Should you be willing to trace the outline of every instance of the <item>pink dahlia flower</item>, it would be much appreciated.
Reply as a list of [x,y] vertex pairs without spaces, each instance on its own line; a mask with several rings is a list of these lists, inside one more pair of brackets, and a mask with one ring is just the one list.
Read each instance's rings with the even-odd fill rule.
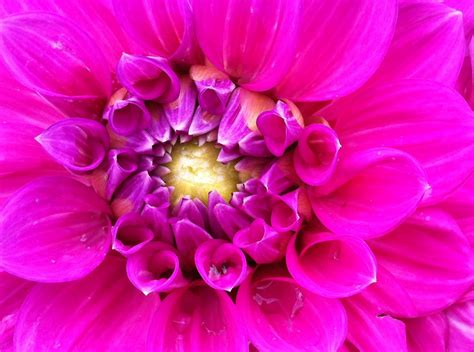
[[474,349],[474,136],[473,58],[474,8],[472,1],[368,0],[90,0],[2,0],[0,10],[0,351],[49,351],[293,351],[336,352],[349,351],[468,352]]

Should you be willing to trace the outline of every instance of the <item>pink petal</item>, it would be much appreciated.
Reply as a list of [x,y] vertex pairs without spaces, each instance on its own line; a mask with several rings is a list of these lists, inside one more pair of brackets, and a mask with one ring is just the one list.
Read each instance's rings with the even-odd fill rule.
[[174,242],[173,237],[168,219],[168,210],[170,205],[169,200],[169,188],[161,187],[153,194],[148,195],[144,198],[145,204],[141,214],[148,226],[152,228],[157,240],[171,244]]
[[21,83],[45,96],[68,114],[76,116],[93,117],[99,114],[111,90],[110,73],[100,50],[89,36],[64,18],[47,14],[31,13],[11,16],[0,20],[0,47],[3,62]]
[[225,204],[217,204],[214,209],[214,213],[217,220],[221,226],[228,238],[232,239],[237,232],[241,229],[249,225],[251,221],[250,217],[243,212],[229,205]]
[[341,99],[320,111],[321,116],[329,120],[336,120],[335,129],[343,147],[352,150],[383,146],[397,148],[409,153],[419,160],[427,175],[427,180],[433,191],[425,196],[425,202],[434,202],[444,197],[460,185],[474,169],[474,160],[471,156],[474,151],[474,116],[468,105],[456,92],[432,82],[424,81],[400,81],[400,82],[363,89],[349,97]]
[[131,254],[128,258],[126,267],[128,276],[133,285],[147,295],[153,292],[168,292],[186,285],[188,281],[184,277],[181,271],[180,266],[179,259],[172,246],[159,242],[152,242],[145,245],[142,249],[135,253]]
[[464,293],[474,281],[474,266],[471,255],[471,249],[469,243],[453,219],[441,210],[428,208],[419,211],[405,223],[389,234],[383,237],[369,242],[379,264],[388,270],[403,289],[407,292],[415,307],[418,315],[427,314],[438,311],[450,305]]
[[113,240],[112,243],[112,248],[125,256],[128,256],[138,251],[154,238],[154,235],[151,229],[145,221],[145,219],[136,213],[128,213],[123,215],[118,219],[113,228],[112,235]]
[[264,220],[259,218],[254,220],[250,226],[242,229],[236,233],[233,239],[233,243],[238,247],[245,251],[249,256],[259,264],[265,264],[280,261],[284,257],[287,244],[291,236],[289,232],[283,233],[275,231],[273,228],[266,224]]
[[150,125],[151,120],[151,116],[144,103],[142,100],[133,97],[122,100],[117,100],[104,111],[103,119],[108,120],[111,130],[121,136],[129,136],[142,131]]
[[299,137],[298,144],[295,151],[293,160],[296,173],[302,181],[309,185],[315,186],[323,184],[332,176],[335,170],[339,152],[341,146],[336,134],[331,128],[321,124],[311,124],[306,127]]
[[470,300],[465,302],[455,304],[445,311],[449,329],[448,351],[468,351],[474,349],[474,332],[473,328],[474,324],[474,300]]
[[445,0],[444,2],[449,6],[458,10],[461,11],[463,16],[464,30],[466,38],[470,38],[474,31],[474,3],[469,0]]
[[115,13],[120,23],[124,29],[139,45],[143,49],[145,54],[156,54],[178,63],[194,64],[202,62],[202,55],[195,39],[195,30],[193,27],[192,10],[189,1],[173,0],[172,1],[166,0],[124,0],[113,2]]
[[34,281],[49,282],[62,282],[80,278],[88,274],[100,264],[109,249],[111,240],[110,231],[109,206],[89,188],[75,180],[63,177],[50,177],[37,179],[12,195],[5,204],[0,214],[0,249],[0,267],[6,271],[20,277]]
[[277,101],[275,108],[270,111],[266,111],[260,114],[257,119],[257,126],[265,141],[268,148],[275,156],[280,157],[282,156],[287,148],[297,140],[303,128],[303,122],[302,117],[297,108],[292,104],[288,104],[282,101]]
[[133,95],[144,100],[155,100],[162,103],[167,103],[176,100],[179,94],[180,85],[178,76],[174,72],[166,60],[158,57],[131,55],[123,53],[117,67],[117,76],[122,85]]
[[274,267],[261,267],[243,283],[239,290],[237,298],[237,307],[242,314],[252,343],[261,352],[280,351],[336,351],[342,344],[347,333],[346,320],[346,315],[342,306],[337,300],[324,298],[311,293],[300,287],[286,274]]
[[423,352],[427,351],[434,352],[447,352],[446,344],[448,336],[448,332],[446,319],[443,313],[412,319],[408,319],[404,321],[406,326],[408,347],[409,347],[410,352]]
[[291,68],[276,90],[278,96],[300,101],[328,100],[351,93],[361,86],[375,71],[382,61],[391,41],[395,25],[397,11],[396,0],[382,1],[359,0],[347,2],[343,0],[325,1],[313,0],[304,2],[302,22],[302,29],[297,42],[297,51]]
[[320,187],[312,187],[310,191],[310,199],[313,210],[321,222],[334,233],[344,235],[354,235],[363,238],[368,238],[381,235],[394,228],[415,211],[427,189],[424,172],[416,161],[409,155],[393,149],[382,148],[366,150],[350,155],[342,155],[335,173],[328,183]]
[[288,269],[295,280],[300,285],[308,290],[325,297],[345,297],[353,295],[361,291],[371,284],[376,281],[376,262],[373,254],[365,242],[357,237],[345,236],[337,236],[330,233],[303,232],[291,238],[287,252],[286,261]]
[[26,296],[27,296],[34,284],[31,282],[20,279],[5,272],[0,272],[0,350],[4,352],[14,352],[13,339],[14,331],[16,324],[19,310]]
[[97,121],[80,118],[74,118],[60,121],[54,124],[35,138],[49,154],[59,163],[72,171],[81,172],[93,170],[99,166],[105,156],[109,146],[109,137],[104,126]]
[[375,307],[357,296],[344,300],[344,304],[348,317],[348,340],[356,347],[360,350],[366,352],[379,352],[382,345],[384,352],[407,352],[408,348],[406,339],[405,326],[403,322],[388,316],[376,314]]
[[200,244],[212,239],[211,235],[201,227],[196,225],[187,219],[184,219],[171,223],[175,238],[176,247],[180,254],[183,267],[188,268],[194,268],[194,258],[196,250]]
[[125,273],[123,259],[116,257],[109,257],[98,269],[84,279],[71,283],[47,285],[43,284],[37,285],[31,292],[21,310],[15,334],[16,350],[45,352],[54,350],[91,352],[96,351],[122,351],[145,350],[147,332],[153,315],[159,303],[159,296],[153,295],[146,297],[129,283]]
[[199,0],[194,0],[193,4],[198,40],[206,56],[213,65],[237,80],[240,85],[253,90],[263,91],[273,87],[287,71],[295,52],[295,46],[301,18],[300,1],[285,0],[273,3],[263,1]]
[[234,245],[223,240],[206,241],[200,244],[195,253],[195,260],[196,268],[203,279],[210,287],[219,290],[225,290],[230,292],[233,288],[237,287],[245,279],[247,272],[247,264],[245,256],[241,250]]
[[196,89],[191,80],[186,75],[180,78],[181,85],[180,92],[178,99],[168,104],[164,104],[163,109],[166,117],[171,127],[176,131],[188,131],[195,110],[197,95]]
[[146,351],[185,351],[196,352],[205,350],[211,352],[223,351],[228,352],[243,352],[248,350],[248,344],[245,331],[239,314],[232,301],[227,294],[222,291],[215,290],[205,285],[201,281],[189,287],[173,291],[162,303],[154,318],[150,332]]
[[462,14],[440,3],[430,3],[426,2],[405,5],[400,7],[395,34],[387,55],[371,82],[380,81],[388,82],[398,79],[413,78],[433,80],[449,86],[454,86],[463,63],[466,43],[464,36]]

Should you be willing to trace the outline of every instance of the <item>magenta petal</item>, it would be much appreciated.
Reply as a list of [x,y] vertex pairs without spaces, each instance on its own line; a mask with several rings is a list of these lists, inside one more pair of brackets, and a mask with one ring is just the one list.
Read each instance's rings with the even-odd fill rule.
[[235,208],[230,205],[224,204],[217,204],[214,209],[214,213],[216,218],[226,235],[231,239],[233,238],[237,231],[249,225],[251,221],[250,217],[240,210]]
[[184,278],[180,268],[180,262],[175,250],[172,246],[159,242],[152,242],[147,244],[139,251],[130,255],[127,260],[126,270],[129,278],[133,285],[147,295],[153,292],[168,292],[186,285],[188,281]]
[[330,120],[336,120],[335,129],[344,149],[353,150],[384,146],[396,148],[409,153],[419,160],[427,175],[427,180],[433,191],[425,196],[425,201],[434,203],[453,191],[467,178],[474,168],[474,158],[471,157],[474,152],[474,116],[468,105],[459,94],[434,82],[409,80],[363,89],[347,98],[343,98],[320,111],[320,115]]
[[311,124],[304,129],[299,138],[297,147],[295,151],[293,160],[296,173],[302,181],[309,185],[315,186],[324,184],[333,174],[335,170],[339,152],[341,146],[334,130],[322,124]]
[[202,243],[212,239],[211,235],[201,227],[196,225],[187,219],[186,219],[176,221],[171,223],[175,238],[176,246],[181,256],[183,266],[187,268],[192,268],[194,265],[194,256],[197,248]]
[[34,284],[33,282],[26,281],[11,275],[5,272],[0,272],[0,350],[4,352],[14,352],[13,337],[18,315],[18,312],[26,296],[27,296]]
[[464,29],[465,34],[467,39],[472,36],[474,29],[474,3],[469,0],[445,0],[444,2],[449,6],[462,12],[463,17]]
[[301,18],[300,1],[283,0],[277,3],[271,3],[263,1],[253,1],[247,0],[238,2],[217,0],[194,0],[193,4],[198,40],[206,56],[212,64],[232,77],[237,78],[239,84],[249,89],[261,91],[271,88],[277,83],[287,71],[295,52],[295,46]]
[[103,118],[109,121],[110,126],[113,131],[119,135],[128,136],[146,129],[150,124],[151,120],[151,116],[144,103],[142,100],[135,98],[130,98],[125,100],[119,100],[115,102],[105,110]]
[[167,103],[176,100],[179,94],[180,85],[178,76],[174,72],[166,60],[159,57],[150,57],[127,54],[123,53],[117,67],[117,76],[122,85],[126,88],[128,92],[137,97],[144,100],[155,100],[162,103]]
[[169,188],[161,187],[153,194],[147,195],[144,199],[145,203],[141,215],[150,228],[152,228],[157,240],[171,244],[174,242],[173,237],[168,219],[168,210],[170,205],[169,200]]
[[285,150],[298,139],[299,135],[303,129],[302,123],[303,124],[301,115],[298,115],[299,111],[292,112],[292,106],[282,101],[278,101],[274,109],[273,110],[264,112],[259,115],[256,122],[259,130],[263,137],[268,148],[275,156],[280,157],[284,154]]
[[218,127],[220,123],[222,116],[220,115],[214,115],[204,110],[202,106],[198,106],[193,116],[191,124],[189,128],[189,134],[197,136],[202,135],[211,131]]
[[382,148],[362,151],[354,154],[342,156],[335,173],[328,183],[320,187],[313,187],[309,195],[313,210],[321,222],[334,233],[345,235],[354,235],[364,238],[368,238],[381,235],[391,230],[414,212],[428,188],[424,172],[416,161],[409,155],[393,149]]
[[159,296],[153,295],[146,297],[130,284],[125,274],[124,260],[117,257],[109,257],[98,269],[84,279],[72,283],[48,285],[44,284],[37,285],[31,292],[21,310],[15,334],[16,351],[37,351],[42,352],[58,350],[65,351],[82,351],[87,352],[102,351],[106,352],[144,350],[146,341],[147,332],[153,315],[159,303]]
[[356,296],[343,301],[348,317],[348,340],[361,351],[368,352],[379,352],[382,345],[385,352],[408,352],[406,337],[405,326],[403,322],[386,315],[378,315],[375,310],[375,307],[371,305],[366,301]]
[[138,251],[149,242],[153,240],[154,234],[143,218],[136,213],[127,213],[119,218],[113,228],[112,236],[113,236],[112,248],[125,256],[130,255]]
[[345,297],[353,295],[361,291],[376,281],[376,264],[375,257],[367,244],[362,240],[356,237],[346,236],[337,236],[330,233],[319,233],[305,232],[292,238],[288,246],[286,261],[288,269],[296,282],[306,289],[326,297]]
[[237,301],[237,307],[242,314],[252,343],[261,352],[280,351],[296,352],[301,351],[336,351],[342,344],[346,336],[347,330],[346,315],[342,306],[337,300],[321,297],[301,288],[289,277],[272,267],[263,268],[261,267],[244,281],[238,292]]
[[147,101],[146,106],[151,116],[151,121],[150,125],[147,130],[148,132],[153,138],[162,143],[167,142],[171,139],[171,127],[162,108],[161,104],[154,102]]
[[149,334],[147,348],[148,352],[163,351],[185,351],[196,352],[200,351],[219,352],[243,352],[248,350],[248,344],[245,330],[238,312],[233,302],[225,292],[212,289],[200,282],[189,287],[174,291],[166,297],[155,314]]
[[450,305],[464,293],[474,281],[474,266],[469,243],[454,220],[447,214],[437,209],[428,208],[418,212],[405,223],[389,234],[369,242],[379,264],[388,270],[399,284],[411,298],[419,316],[433,313]]
[[92,189],[72,179],[63,177],[45,177],[30,183],[12,195],[6,202],[0,213],[0,268],[12,274],[29,280],[45,282],[62,282],[80,278],[88,274],[100,264],[110,248],[110,211],[108,205],[94,193]]
[[455,304],[445,311],[449,329],[448,351],[468,351],[474,349],[474,333],[472,328],[474,325],[474,300],[470,300],[468,301]]
[[247,274],[247,264],[245,256],[241,250],[234,245],[223,240],[215,240],[207,241],[200,244],[195,253],[195,260],[196,268],[203,279],[210,287],[219,290],[225,290],[230,292],[233,288],[237,287],[245,278]]
[[244,228],[236,233],[233,239],[233,243],[238,247],[245,251],[249,256],[259,264],[265,264],[280,261],[284,256],[286,251],[286,247],[290,238],[290,233],[284,233],[278,232],[268,225],[261,219],[255,219],[249,227]]
[[174,0],[138,0],[122,0],[113,2],[116,15],[127,33],[142,47],[146,54],[155,54],[170,59],[175,62],[193,64],[202,62],[202,55],[196,41],[194,32],[191,5],[188,1]]
[[434,315],[412,319],[407,319],[404,321],[406,326],[408,347],[410,352],[424,352],[428,351],[433,352],[444,352],[448,351],[446,347],[448,332],[446,319],[443,313],[439,313]]
[[372,82],[381,80],[387,82],[397,79],[410,78],[415,78],[433,80],[452,87],[456,81],[464,59],[465,47],[466,47],[463,28],[463,19],[461,13],[441,3],[426,2],[405,5],[400,7],[395,34],[387,54],[381,66],[371,81]]
[[43,13],[30,13],[11,16],[3,19],[0,23],[0,48],[3,54],[2,59],[11,72],[21,83],[45,96],[67,113],[73,116],[89,117],[98,115],[111,91],[110,73],[100,50],[89,36],[64,18]]
[[51,126],[35,138],[53,158],[62,165],[73,171],[81,172],[93,170],[99,166],[105,156],[109,146],[109,137],[104,126],[98,122],[93,120],[78,118],[73,118],[60,121]]
[[163,105],[163,109],[166,117],[171,127],[176,131],[188,131],[192,121],[196,105],[197,94],[196,89],[191,80],[186,75],[180,78],[181,83],[179,97],[173,102]]
[[375,71],[382,61],[391,41],[395,25],[397,10],[396,0],[382,1],[360,0],[347,2],[343,0],[337,0],[325,2],[314,0],[304,2],[302,21],[303,25],[297,44],[297,53],[290,70],[277,88],[277,96],[299,101],[329,100],[353,92],[363,84]]

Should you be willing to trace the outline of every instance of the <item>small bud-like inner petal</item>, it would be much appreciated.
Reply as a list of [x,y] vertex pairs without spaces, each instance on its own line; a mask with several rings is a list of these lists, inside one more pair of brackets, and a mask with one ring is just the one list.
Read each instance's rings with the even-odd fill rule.
[[251,223],[251,218],[242,211],[231,206],[227,204],[217,204],[214,209],[214,213],[217,220],[228,238],[232,239],[237,231],[247,226]]
[[98,122],[93,120],[78,118],[72,118],[59,121],[51,126],[38,136],[36,139],[51,156],[60,164],[73,171],[80,172],[89,171],[97,168],[104,158],[109,145],[109,138],[105,127]]
[[212,114],[202,108],[202,106],[198,106],[193,117],[192,122],[189,129],[189,134],[198,136],[209,132],[218,127],[222,117],[221,115]]
[[312,186],[320,185],[326,182],[331,176],[334,173],[338,156],[339,150],[341,146],[335,132],[330,128],[322,124],[313,124],[306,127],[300,136],[297,147],[294,154],[294,165],[296,172],[303,182]]
[[130,255],[136,252],[146,244],[151,241],[154,237],[152,230],[147,225],[142,217],[135,213],[129,213],[120,217],[117,221],[113,229],[112,236],[113,234],[113,241],[112,248],[126,256]]
[[168,210],[170,205],[169,200],[169,189],[165,187],[160,187],[155,193],[147,195],[144,199],[145,203],[141,215],[155,234],[155,238],[165,243],[173,244],[173,236],[168,219]]
[[286,194],[282,196],[276,197],[271,208],[271,223],[272,227],[281,232],[288,231],[298,231],[301,225],[302,220],[298,213],[298,207],[299,189],[294,191]]
[[231,95],[235,88],[235,84],[231,81],[227,75],[212,67],[208,66],[193,66],[190,71],[190,75],[197,87],[199,104],[202,109],[213,115],[222,115],[225,111],[227,103]]
[[260,114],[257,119],[257,125],[259,130],[262,135],[269,150],[276,156],[282,156],[287,148],[297,140],[303,128],[303,121],[301,115],[294,104],[290,105],[282,101],[278,101],[274,109],[270,111],[266,111]]
[[159,242],[152,242],[147,244],[137,252],[128,257],[126,266],[127,274],[132,284],[140,290],[146,295],[152,292],[168,292],[187,284],[187,280],[183,276],[180,267],[179,259],[173,247],[167,244]]
[[180,86],[179,79],[165,59],[158,57],[151,57],[125,54],[125,52],[120,59],[117,68],[117,76],[120,82],[132,95],[144,100],[156,100],[157,102],[164,103],[172,102],[178,98]]
[[124,136],[128,136],[144,130],[150,125],[151,117],[149,112],[146,108],[143,101],[136,98],[131,98],[123,100],[117,100],[105,110],[103,118],[108,120],[111,128],[117,134]]
[[168,121],[171,127],[176,131],[187,132],[191,124],[196,105],[196,98],[197,94],[196,89],[192,81],[186,76],[182,76],[180,79],[180,90],[177,99],[169,103],[163,105],[163,110]]
[[286,259],[288,268],[294,279],[303,287],[317,294],[327,297],[345,297],[354,295],[376,281],[376,262],[375,257],[367,244],[359,238],[351,236],[337,236],[330,233],[304,232],[292,238],[289,245]]
[[138,156],[133,151],[126,149],[113,149],[109,151],[106,161],[92,174],[91,181],[92,185],[98,194],[108,200],[110,200],[115,191],[127,177],[137,170],[138,166]]
[[293,159],[289,153],[283,156],[270,165],[267,169],[262,172],[260,178],[259,176],[260,181],[265,187],[268,191],[276,194],[280,194],[285,192],[301,183],[296,174],[293,165]]
[[260,134],[256,132],[251,132],[244,137],[238,142],[240,152],[245,155],[249,156],[260,157],[258,158],[267,157],[271,157],[272,155],[267,146],[264,140]]
[[210,286],[216,289],[225,290],[229,291],[240,284],[245,279],[247,272],[247,265],[245,256],[241,250],[234,245],[223,240],[212,240],[202,243],[197,249],[195,255],[195,263],[198,271],[205,282]]
[[233,243],[238,247],[242,249],[253,259],[259,264],[265,264],[280,261],[284,256],[286,251],[286,247],[290,238],[290,233],[288,232],[283,233],[275,231],[273,228],[266,224],[264,220],[260,219],[256,219],[250,226],[237,232],[233,239]]

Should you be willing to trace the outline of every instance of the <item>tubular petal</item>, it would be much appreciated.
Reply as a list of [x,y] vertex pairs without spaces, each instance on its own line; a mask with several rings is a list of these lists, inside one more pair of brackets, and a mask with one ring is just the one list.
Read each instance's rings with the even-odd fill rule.
[[141,215],[150,228],[152,228],[157,240],[170,244],[174,244],[173,235],[171,231],[171,227],[168,220],[168,210],[170,205],[169,200],[169,189],[161,186],[155,193],[145,196],[144,200],[145,204],[141,213]]
[[245,251],[249,256],[259,264],[266,264],[280,261],[284,257],[286,247],[291,236],[289,232],[285,233],[277,232],[268,225],[261,219],[256,219],[249,225],[251,226],[242,229],[236,233],[233,239],[233,243],[238,247]]
[[311,124],[304,129],[299,138],[297,146],[294,155],[293,161],[295,170],[299,178],[305,183],[312,186],[316,186],[324,184],[333,174],[336,168],[338,158],[339,150],[341,146],[334,130],[322,124]]
[[237,232],[241,229],[247,226],[251,223],[251,218],[242,211],[231,206],[226,204],[217,204],[214,209],[214,213],[217,220],[225,233],[229,239],[232,239]]
[[305,0],[303,4],[302,27],[297,43],[297,48],[291,68],[276,89],[277,96],[291,99],[295,101],[316,101],[329,100],[351,93],[364,84],[375,71],[382,61],[391,41],[397,16],[397,4],[395,0],[384,1],[362,0],[347,1],[343,0],[326,1],[316,0]]
[[72,179],[64,177],[43,177],[30,183],[12,195],[6,202],[0,213],[0,268],[19,277],[39,282],[62,282],[78,279],[88,274],[101,263],[109,249],[111,240],[109,215],[111,211],[105,201],[98,197],[92,189]]
[[193,5],[197,36],[204,53],[211,63],[219,69],[237,80],[240,85],[252,90],[261,91],[272,88],[282,77],[287,71],[295,52],[295,45],[301,21],[301,0],[283,0],[276,3],[259,0],[255,1],[251,0],[238,1],[232,0],[194,0]]
[[252,343],[261,352],[279,351],[283,352],[312,351],[335,351],[342,345],[347,333],[347,319],[342,305],[336,300],[321,297],[301,288],[287,275],[274,267],[261,267],[246,279],[239,289],[237,297],[237,306],[248,329],[249,336]]
[[112,248],[116,250],[124,256],[128,256],[138,251],[142,248],[149,242],[153,240],[154,235],[150,228],[147,225],[142,217],[136,213],[128,213],[121,216],[114,225],[112,235],[113,237]]
[[200,244],[212,239],[211,235],[201,227],[196,225],[187,219],[183,219],[171,223],[174,234],[177,249],[180,253],[180,257],[183,267],[187,269],[194,268],[194,258],[196,250]]
[[158,57],[131,55],[123,53],[117,67],[117,77],[121,84],[133,95],[144,100],[155,100],[162,103],[168,103],[177,99],[179,94],[180,85],[178,76],[174,72],[165,59]]
[[293,236],[289,243],[286,258],[287,268],[297,283],[308,290],[325,297],[347,297],[362,291],[369,285],[376,282],[376,264],[375,257],[366,243],[357,237],[345,236],[337,236],[330,233],[303,232],[297,236]]
[[171,127],[176,131],[181,131],[186,132],[190,127],[195,110],[196,105],[197,93],[196,89],[191,80],[186,76],[182,76],[180,79],[180,92],[178,98],[174,101],[170,103],[164,104],[163,109],[166,117]]
[[448,332],[446,319],[443,313],[438,313],[438,314],[412,319],[404,320],[406,327],[408,347],[410,352],[423,352],[427,351],[434,352],[444,352],[448,351],[446,347],[448,336]]
[[123,100],[118,100],[111,105],[105,110],[103,118],[109,121],[111,129],[116,133],[123,136],[128,136],[146,129],[150,124],[151,120],[151,116],[149,112],[146,108],[143,101],[133,97]]
[[130,255],[127,260],[126,268],[128,277],[134,286],[140,290],[146,295],[152,292],[169,292],[175,289],[186,285],[187,281],[183,276],[180,267],[179,259],[172,246],[159,242],[152,242],[147,244],[139,251]]
[[372,79],[371,83],[378,81],[390,82],[397,79],[412,78],[433,80],[448,86],[454,86],[463,62],[466,48],[463,27],[463,20],[461,12],[456,11],[441,3],[426,2],[405,5],[400,7],[395,34],[387,54],[379,69]]
[[147,346],[147,351],[151,352],[160,351],[184,351],[197,352],[205,350],[211,352],[243,352],[248,350],[248,344],[245,331],[239,314],[232,301],[225,292],[214,290],[201,282],[197,283],[189,287],[174,291],[166,297],[155,314],[149,334]]
[[424,201],[428,203],[435,203],[453,191],[468,177],[474,168],[474,158],[471,157],[474,152],[474,115],[467,103],[455,92],[434,82],[414,80],[405,80],[363,89],[348,97],[341,99],[320,111],[321,116],[329,120],[336,120],[335,129],[343,147],[351,151],[383,146],[396,148],[412,154],[420,163],[426,172],[428,182],[432,188],[432,192],[426,194]]
[[36,139],[49,154],[59,163],[72,171],[81,172],[90,171],[98,167],[104,158],[109,146],[109,137],[104,126],[97,121],[80,118],[72,118],[57,122],[37,136]]
[[321,222],[334,233],[344,235],[353,235],[363,238],[369,238],[383,235],[395,227],[414,212],[428,188],[425,179],[425,174],[417,162],[408,154],[393,149],[382,148],[366,150],[350,155],[342,155],[334,176],[325,185],[318,187],[311,187],[309,195],[313,210]]
[[237,287],[245,278],[247,274],[247,264],[245,256],[239,248],[223,240],[211,240],[200,244],[195,253],[195,260],[196,268],[205,282],[211,287],[218,290],[225,290],[230,292],[233,288]]
[[103,352],[145,350],[146,337],[151,319],[159,304],[159,296],[153,295],[146,297],[129,283],[125,274],[125,264],[123,259],[111,256],[96,270],[84,279],[70,283],[58,284],[39,284],[31,292],[21,309],[15,334],[15,345],[17,351],[27,351],[48,352],[56,350],[67,351],[82,351],[86,352],[105,351]]
[[83,117],[97,117],[111,92],[111,84],[110,73],[100,50],[89,36],[66,19],[54,15],[43,13],[30,13],[10,16],[0,20],[0,47],[4,64],[21,83],[46,97],[69,115]]
[[[438,209],[427,208],[419,211],[394,231],[381,238],[372,240],[369,244],[375,254],[378,263],[388,270],[399,284],[407,293],[415,306],[417,315],[424,315],[439,311],[456,301],[474,282],[474,265],[469,243],[454,220],[449,215]],[[418,248],[423,248],[422,252]]]
[[192,11],[190,2],[181,0],[122,0],[113,2],[116,16],[126,32],[135,40],[146,54],[156,54],[178,63],[191,64],[196,64],[202,62],[202,54],[197,44],[195,37],[195,30],[193,26]]

